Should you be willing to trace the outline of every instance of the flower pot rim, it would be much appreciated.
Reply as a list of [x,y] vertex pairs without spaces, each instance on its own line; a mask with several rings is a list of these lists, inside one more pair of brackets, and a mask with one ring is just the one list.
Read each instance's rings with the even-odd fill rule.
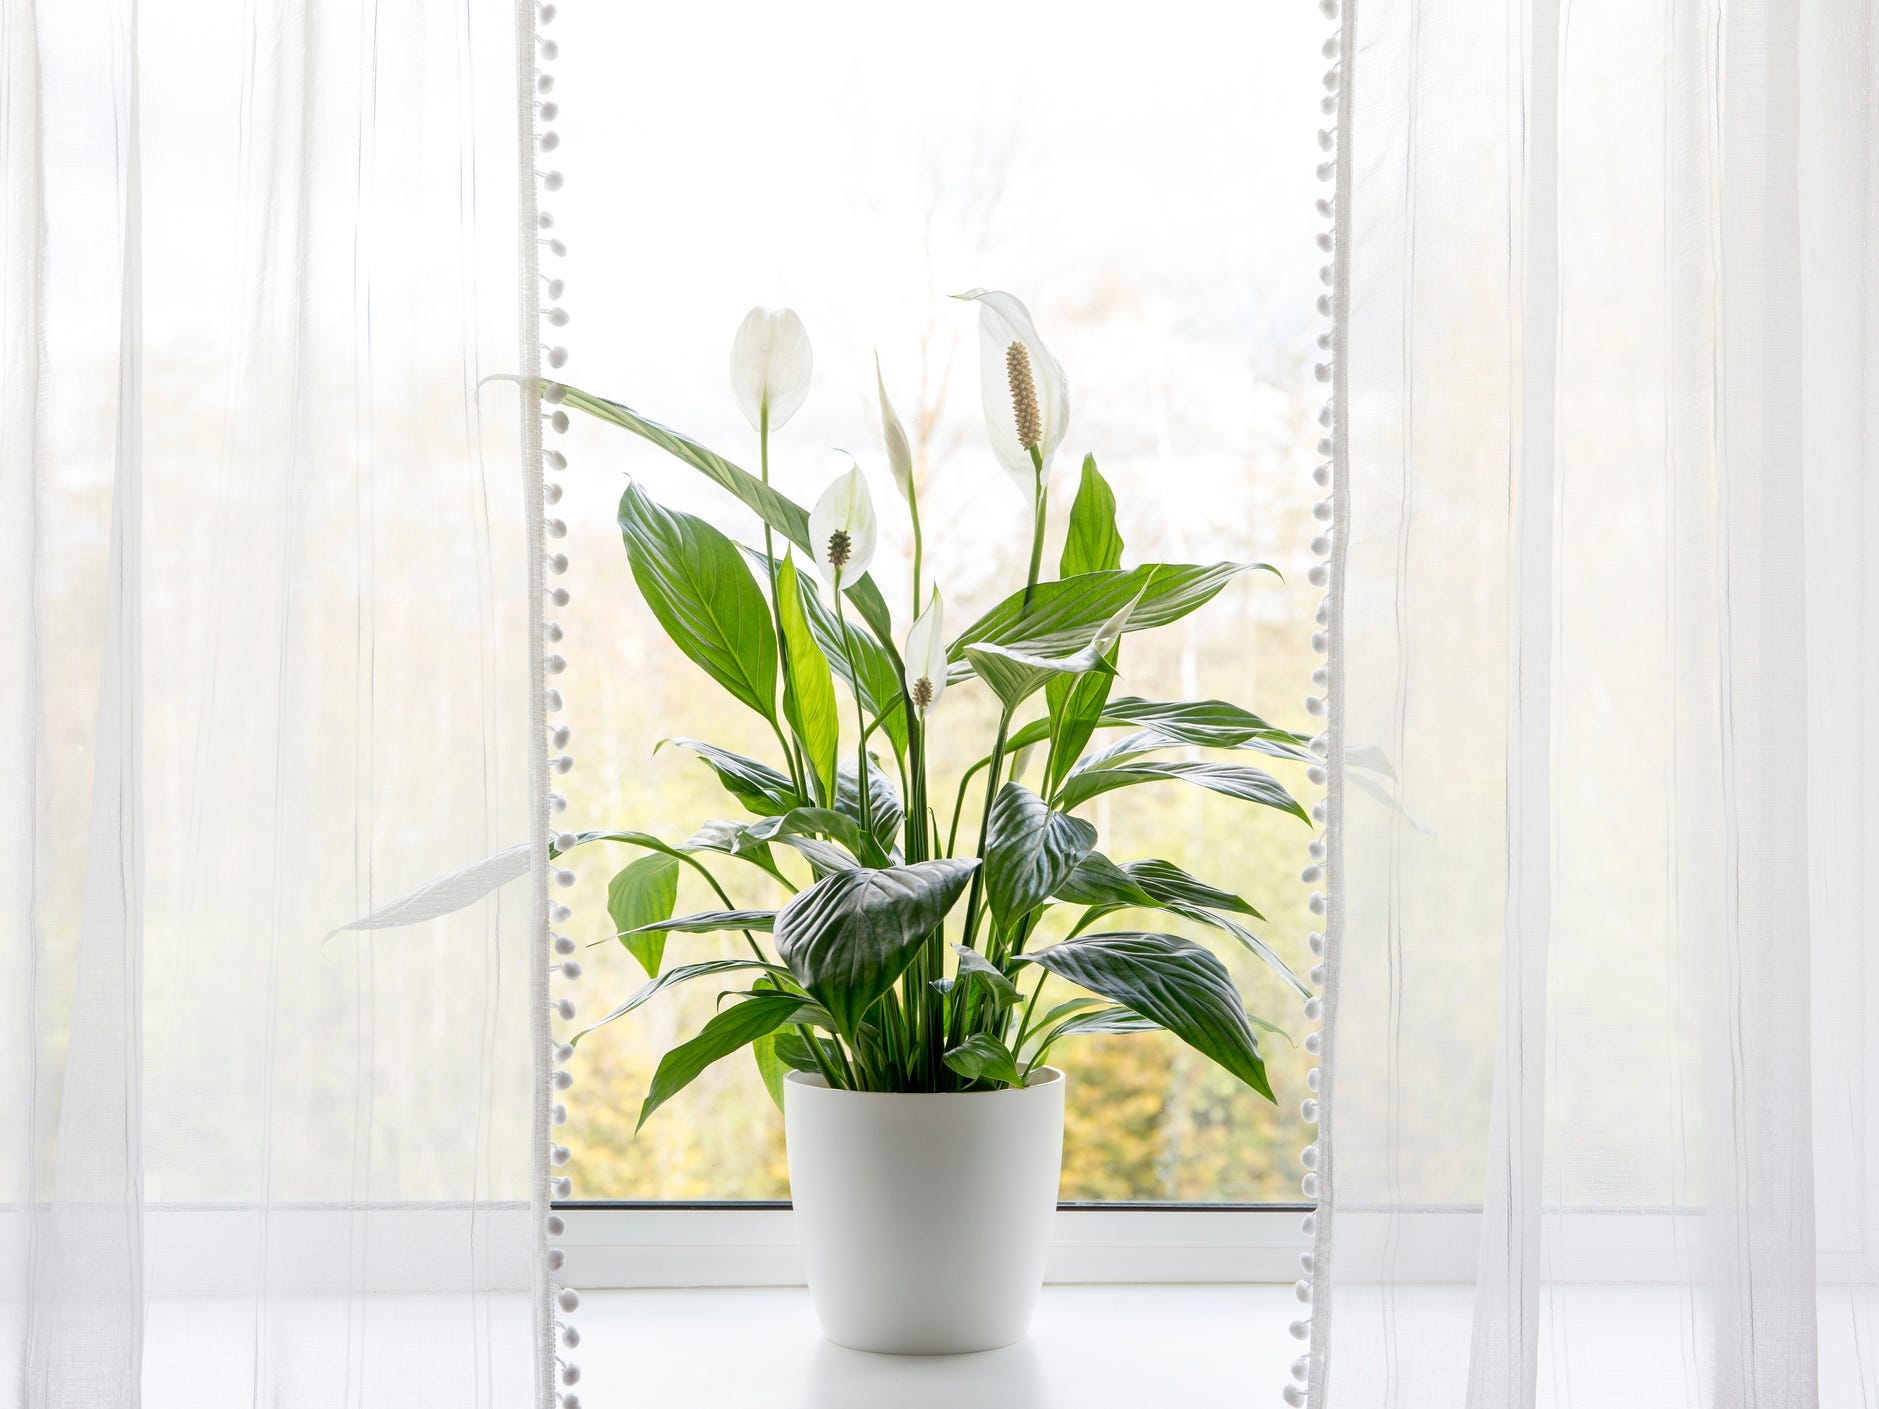
[[830,1087],[821,1074],[793,1070],[785,1073],[784,1083],[845,1097],[871,1097],[901,1099],[952,1099],[962,1097],[972,1098],[1020,1095],[1049,1088],[1065,1081],[1062,1070],[1048,1065],[1035,1070],[1023,1088],[1002,1087],[987,1091],[959,1092],[888,1092],[856,1091]]

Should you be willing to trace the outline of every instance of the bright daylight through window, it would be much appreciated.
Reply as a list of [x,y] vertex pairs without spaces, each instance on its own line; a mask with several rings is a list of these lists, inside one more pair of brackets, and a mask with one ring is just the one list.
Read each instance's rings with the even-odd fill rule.
[[[1315,168],[1321,20],[1310,6],[1160,6],[1154,19],[1062,4],[852,7],[848,19],[803,23],[784,8],[577,6],[557,29],[564,189],[554,203],[578,320],[567,331],[569,382],[623,402],[755,471],[758,439],[735,402],[725,368],[733,334],[752,304],[797,309],[814,349],[814,379],[803,407],[770,441],[773,482],[805,506],[857,456],[881,513],[874,573],[904,629],[912,544],[881,446],[874,357],[908,431],[920,490],[926,572],[944,585],[948,623],[963,627],[1024,579],[1030,511],[988,449],[979,390],[978,306],[946,297],[979,286],[1017,292],[1070,379],[1070,428],[1055,465],[1045,557],[1054,567],[1083,454],[1094,453],[1117,496],[1126,563],[1271,562],[1284,577],[1248,573],[1178,626],[1129,637],[1116,693],[1158,700],[1236,700],[1284,727],[1312,733],[1310,619],[1321,592],[1306,584],[1318,387],[1310,354],[1320,327]],[[635,588],[613,515],[626,482],[749,543],[754,524],[736,502],[641,439],[576,415],[560,517],[569,525],[572,601],[559,612],[571,668],[560,683],[577,758],[559,827],[631,827],[675,841],[740,809],[696,757],[659,741],[682,733],[761,758],[776,750],[773,735],[672,647]],[[1261,1036],[1276,1106],[1165,1032],[1084,1037],[1052,1051],[1069,1078],[1061,1197],[1075,1201],[1267,1202],[1297,1199],[1309,1028],[1299,995],[1230,937],[1161,915],[1153,925],[1205,944],[1226,963],[1252,1011],[1291,1033]],[[747,1052],[711,1068],[634,1134],[659,1056],[698,1031],[744,974],[674,989],[582,1041],[565,1136],[579,1199],[774,1199],[788,1196],[782,1122]],[[1171,781],[1096,799],[1084,808],[1112,859],[1162,858],[1250,900],[1264,915],[1250,926],[1302,976],[1309,966],[1305,827],[1297,818]],[[583,1026],[626,999],[646,975],[612,933],[606,884],[638,851],[583,852],[568,931],[581,946]],[[927,742],[939,823],[996,724],[996,699],[976,683],[948,694]],[[671,934],[666,964],[741,954],[738,934]],[[719,907],[697,876],[680,868],[676,914]],[[1312,797],[1301,764],[1259,758],[1300,797]],[[1080,907],[1055,907],[1037,942],[1063,936]],[[659,55],[620,74],[621,54]],[[1018,763],[1035,783],[1042,750]]]

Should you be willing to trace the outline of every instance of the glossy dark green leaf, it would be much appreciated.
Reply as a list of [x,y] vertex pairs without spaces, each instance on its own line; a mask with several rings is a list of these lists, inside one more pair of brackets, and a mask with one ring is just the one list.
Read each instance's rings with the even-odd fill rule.
[[979,952],[955,942],[950,946],[957,958],[957,979],[962,982],[976,984],[1000,1006],[1009,1006],[1019,1001],[1021,994],[1005,973]]
[[1041,656],[1060,655],[1080,649],[1099,625],[1134,602],[1125,630],[1134,632],[1175,622],[1209,601],[1239,574],[1258,568],[1273,571],[1265,564],[1218,563],[1214,564],[1146,564],[1127,570],[1087,573],[1037,585],[1029,609],[1024,606],[1022,592],[1014,593],[959,634],[949,649],[955,677],[967,673],[960,666],[968,646],[994,644]]
[[628,1000],[595,1023],[583,1029],[570,1040],[570,1045],[575,1045],[588,1034],[632,1012],[665,989],[703,977],[744,970],[761,969],[776,973],[786,972],[753,958],[705,960],[678,966],[662,973],[638,989]]
[[959,1045],[945,1052],[944,1061],[949,1068],[972,1081],[985,1081],[1000,1085],[1022,1086],[1023,1079],[1013,1055],[1003,1042],[988,1034],[973,1034]]
[[777,596],[779,622],[787,648],[784,703],[786,717],[801,746],[818,802],[826,805],[834,792],[839,730],[837,707],[830,664],[807,622],[797,567],[792,556],[786,558],[778,571]]
[[1184,904],[1248,915],[1256,919],[1265,918],[1240,896],[1200,880],[1173,863],[1159,858],[1126,862],[1121,868],[1127,876],[1158,902]]
[[[629,430],[661,448],[724,487],[796,547],[812,554],[816,551],[808,541],[808,514],[804,509],[751,474],[685,436],[645,418],[625,405],[564,385],[564,405]],[[884,599],[870,577],[864,575],[845,589],[873,632],[894,659],[896,678],[900,675],[899,659],[892,646],[893,626]]]
[[1062,1023],[1049,1036],[1048,1045],[1061,1037],[1079,1035],[1111,1035],[1162,1030],[1162,1025],[1123,1006],[1111,1005],[1077,1015]]
[[1222,794],[1280,810],[1309,823],[1307,813],[1274,778],[1260,770],[1242,765],[1214,763],[1144,759],[1073,774],[1067,779],[1054,800],[1061,809],[1072,809],[1095,797],[1118,788],[1157,781],[1182,780]]
[[841,866],[886,864],[885,857],[878,854],[878,847],[865,837],[855,819],[831,808],[799,807],[779,816],[765,818],[748,825],[746,836],[753,840],[776,840],[789,844],[803,837],[823,837],[843,848],[847,855]]
[[805,801],[796,794],[788,777],[767,765],[699,740],[683,737],[673,737],[662,741],[659,747],[669,744],[693,752],[711,768],[728,792],[751,811],[761,816],[784,814]]
[[[785,1066],[793,1070],[821,1074],[822,1068],[818,1064],[807,1041],[798,1032],[780,1028],[775,1034],[776,1054]],[[839,1068],[838,1046],[831,1039],[812,1034],[829,1066]]]
[[1023,958],[1159,1024],[1267,1097],[1273,1099],[1254,1032],[1232,978],[1217,956],[1191,941],[1167,934],[1135,931],[1085,935],[1026,954]]
[[728,820],[713,820],[705,823],[678,849],[683,852],[711,851],[735,857],[754,865],[787,886],[788,880],[778,868],[768,845],[749,836],[750,824]]
[[[871,756],[868,761],[869,799],[872,833],[882,849],[882,861],[892,851],[903,819],[903,806],[893,782]],[[860,812],[856,770],[852,763],[844,763],[840,769],[835,809],[859,823]]]
[[759,993],[740,1001],[711,1018],[695,1037],[666,1053],[658,1065],[635,1127],[641,1128],[653,1112],[715,1062],[789,1022],[803,1006],[803,1000],[795,994]]
[[853,1038],[865,1013],[901,975],[929,933],[939,926],[965,886],[978,861],[948,859],[881,869],[858,869],[833,873],[793,898],[778,914],[775,930],[778,951],[802,987],[824,1006],[841,1034]]
[[999,932],[1008,932],[1019,919],[1051,896],[1095,845],[1098,830],[1089,821],[1051,810],[1041,798],[1017,782],[1007,782],[994,797],[987,827],[985,890],[993,922]]
[[703,520],[661,508],[634,483],[629,483],[619,503],[618,520],[636,584],[668,637],[690,658],[738,699],[774,723],[777,679],[776,647],[766,604],[735,543]]
[[635,859],[613,876],[608,889],[608,911],[622,944],[651,976],[657,977],[661,965],[666,930],[657,924],[670,918],[676,903],[678,860],[669,855],[657,852]]
[[1056,898],[1076,904],[1107,907],[1111,909],[1129,907],[1153,907],[1157,901],[1128,872],[1101,853],[1092,851],[1080,860],[1075,868],[1058,884],[1053,893]]
[[1234,704],[1214,699],[1178,702],[1151,701],[1134,695],[1112,699],[1105,709],[1105,724],[1126,724],[1155,731],[1179,743],[1192,746],[1229,748],[1242,746],[1250,740],[1261,737],[1290,742],[1301,749],[1310,741],[1305,737],[1272,725],[1261,717]]
[[1169,913],[1203,924],[1227,934],[1260,959],[1302,996],[1309,998],[1312,992],[1269,945],[1252,931],[1230,917],[1198,906],[1169,901],[1162,907]]

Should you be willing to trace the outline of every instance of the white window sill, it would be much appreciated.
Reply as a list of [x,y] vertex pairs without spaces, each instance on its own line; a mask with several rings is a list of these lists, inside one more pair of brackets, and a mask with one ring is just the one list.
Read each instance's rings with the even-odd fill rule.
[[662,1409],[987,1409],[1143,1409],[1143,1405],[1276,1404],[1302,1346],[1286,1330],[1300,1310],[1289,1285],[1047,1285],[1030,1336],[1016,1345],[978,1355],[897,1358],[847,1350],[821,1339],[806,1289],[773,1287],[612,1290],[586,1293],[574,1319],[580,1330],[581,1399],[594,1407],[632,1404]]

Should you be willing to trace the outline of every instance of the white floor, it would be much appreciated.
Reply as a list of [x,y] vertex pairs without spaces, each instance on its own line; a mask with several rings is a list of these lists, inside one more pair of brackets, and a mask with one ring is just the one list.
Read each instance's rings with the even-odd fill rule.
[[843,1349],[821,1339],[805,1288],[598,1291],[586,1294],[576,1318],[580,1330],[581,1398],[586,1409],[632,1405],[655,1409],[1057,1409],[1150,1409],[1231,1402],[1276,1405],[1300,1346],[1286,1331],[1301,1310],[1287,1286],[1051,1286],[1047,1287],[1030,1338],[1014,1346],[977,1355],[919,1358],[874,1355]]

